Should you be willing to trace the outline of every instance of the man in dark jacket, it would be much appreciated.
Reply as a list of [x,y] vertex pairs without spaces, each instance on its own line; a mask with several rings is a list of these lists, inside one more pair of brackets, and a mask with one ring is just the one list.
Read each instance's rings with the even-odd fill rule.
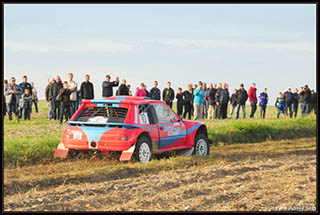
[[304,87],[301,87],[300,92],[298,96],[298,101],[300,105],[301,115],[303,117],[307,114],[306,111],[305,96],[305,91]]
[[106,79],[105,80],[102,84],[102,95],[105,99],[106,98],[113,96],[113,87],[115,87],[119,85],[119,77],[116,77],[115,81],[111,82],[110,79],[111,79],[110,75],[106,75]]
[[165,100],[166,104],[167,104],[171,107],[169,108],[172,108],[172,103],[174,99],[175,95],[174,91],[171,87],[171,82],[167,82],[167,86],[163,91],[163,93],[162,97],[164,102]]
[[316,113],[317,115],[317,93],[313,90],[311,90],[310,103],[311,108],[309,109],[311,109],[310,114],[313,110],[315,115]]
[[90,78],[88,74],[85,77],[85,81],[81,83],[80,90],[80,95],[81,99],[94,99],[94,89],[93,85],[89,80]]
[[220,113],[221,111],[221,106],[217,103],[219,103],[218,100],[219,102],[220,93],[222,89],[222,83],[220,83],[219,82],[218,87],[216,91],[215,100],[216,105],[215,118],[220,118],[218,117],[222,114]]
[[10,80],[10,83],[4,88],[5,102],[6,100],[7,109],[9,117],[9,120],[12,120],[12,113],[14,113],[17,117],[17,122],[19,122],[19,101],[20,97],[23,93],[23,92],[20,86],[16,84],[15,83],[16,80],[13,76]]
[[294,98],[292,91],[291,93],[291,88],[287,88],[289,89],[284,93],[285,107],[285,113],[287,117],[288,113],[288,109],[289,109],[289,113],[291,119],[293,115],[293,113],[292,109]]
[[237,102],[236,119],[240,118],[239,117],[240,107],[242,107],[243,114],[243,118],[247,117],[246,116],[246,110],[245,112],[246,102],[248,98],[248,96],[247,92],[244,88],[244,84],[242,84],[241,83],[240,88],[237,92]]
[[227,85],[226,83],[223,83],[222,88],[222,90],[220,90],[218,98],[218,102],[217,105],[218,105],[220,110],[219,113],[220,113],[218,117],[218,118],[222,119],[226,119],[227,117],[227,107],[229,100],[229,94],[228,90]]
[[187,88],[188,89],[184,91],[182,95],[183,95],[184,107],[184,111],[183,118],[185,118],[185,120],[188,113],[188,117],[189,121],[191,119],[193,103],[193,99],[192,84],[188,84]]
[[29,89],[30,94],[32,95],[32,88],[31,84],[27,82],[27,76],[25,76],[27,75],[23,76],[23,83],[22,81],[19,85],[20,87],[23,91],[23,93],[25,89]]
[[310,114],[311,110],[311,99],[310,101],[311,95],[311,91],[309,87],[307,86],[309,85],[305,85],[304,89],[305,93],[304,96],[304,100],[306,107],[306,111],[307,115]]
[[152,89],[150,91],[152,101],[153,100],[160,100],[161,98],[161,92],[159,88],[158,87],[158,82],[156,81],[154,81],[154,85]]
[[129,94],[129,89],[126,84],[126,80],[124,79],[123,79],[120,86],[119,87],[117,91],[117,94],[115,95],[124,96],[128,96]]
[[[62,82],[59,75],[58,77],[57,75],[55,82],[50,86],[49,93],[49,97],[52,102],[53,105],[52,110],[52,117],[54,120],[59,119],[60,113],[60,103],[59,105],[60,100],[58,96],[59,94],[60,89],[64,86],[62,86]],[[57,113],[57,109],[58,111],[58,116]]]
[[296,118],[298,110],[299,100],[298,92],[298,88],[296,88],[293,94],[293,109],[294,117]]
[[234,92],[231,96],[230,100],[231,110],[229,119],[230,118],[231,120],[234,110],[236,109],[237,105],[237,90],[235,87]]
[[211,83],[210,82],[208,92],[207,94],[209,103],[208,114],[208,119],[212,119],[215,118],[215,114],[216,104],[215,100],[216,98],[215,99],[216,89],[217,91],[216,87],[216,83],[213,87],[213,84]]
[[55,84],[55,79],[53,78],[51,78],[50,81],[47,86],[45,90],[45,98],[48,104],[48,120],[54,119],[53,118],[53,114],[52,116],[53,111],[52,110],[54,106],[53,101],[53,99],[52,101],[49,95],[50,91],[51,84],[52,85],[54,82]]
[[63,84],[63,88],[60,89],[58,95],[59,93],[60,101],[60,114],[59,116],[60,122],[61,125],[63,121],[63,117],[65,114],[65,122],[68,121],[69,118],[71,118],[71,106],[70,95],[72,92],[68,87],[68,83],[66,80]]

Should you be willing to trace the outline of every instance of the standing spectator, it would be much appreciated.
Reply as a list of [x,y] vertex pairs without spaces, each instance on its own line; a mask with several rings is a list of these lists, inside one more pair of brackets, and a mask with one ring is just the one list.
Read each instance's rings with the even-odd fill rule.
[[[37,91],[35,87],[34,86],[34,82],[31,82],[32,92],[32,104],[34,104],[36,112],[37,114],[38,112],[38,100]],[[32,111],[32,107],[30,112],[31,113]]]
[[19,122],[19,111],[18,113],[19,100],[20,96],[23,92],[20,86],[14,83],[16,81],[14,77],[13,76],[10,80],[10,84],[7,85],[4,90],[6,105],[7,105],[7,109],[10,122],[12,119],[12,112],[16,115],[17,119],[17,122]]
[[196,84],[194,84],[192,89],[192,93],[193,97],[192,104],[191,112],[192,118],[194,115],[194,104],[193,106],[194,94],[193,96],[194,90],[199,86]]
[[22,95],[20,100],[21,104],[22,113],[24,120],[26,120],[30,121],[30,115],[32,107],[32,95],[31,95],[29,90],[27,87],[24,91],[24,94]]
[[113,87],[115,87],[119,85],[119,77],[116,77],[115,81],[111,82],[110,79],[111,79],[110,75],[106,75],[105,80],[102,84],[102,95],[105,99],[106,98],[113,96]]
[[310,103],[311,108],[310,109],[310,114],[313,110],[315,115],[316,113],[317,115],[317,93],[313,90],[311,90]]
[[202,111],[204,102],[205,92],[202,87],[202,83],[203,82],[199,81],[198,88],[194,90],[193,94],[194,96],[194,120],[201,119],[202,119]]
[[280,91],[279,93],[275,103],[275,107],[276,107],[278,111],[277,112],[277,118],[279,118],[281,111],[285,116],[285,101],[283,97],[283,95]]
[[150,93],[147,89],[147,87],[144,83],[144,89],[146,93],[146,97],[151,98],[151,94]]
[[[60,113],[60,100],[58,96],[59,94],[60,89],[63,87],[62,84],[62,82],[60,76],[57,76],[55,82],[50,86],[49,93],[49,97],[51,100],[53,105],[52,110],[52,119],[57,120],[55,119],[59,119]],[[58,110],[58,115],[57,113]]]
[[210,82],[209,87],[207,94],[209,102],[208,115],[208,119],[212,119],[215,118],[216,100],[215,102],[216,87],[216,83],[214,86],[215,86],[214,88],[212,83],[211,84]]
[[165,101],[167,105],[171,106],[169,107],[172,108],[172,103],[174,99],[174,95],[175,95],[174,91],[171,87],[171,82],[167,82],[167,86],[163,91],[163,96],[162,94],[163,101]]
[[31,84],[27,82],[27,76],[25,76],[27,75],[23,76],[23,83],[22,81],[19,85],[20,87],[23,91],[23,93],[25,89],[29,89],[30,94],[32,94],[32,88]]
[[219,109],[219,114],[218,118],[222,119],[226,119],[227,117],[227,107],[229,100],[229,94],[228,90],[227,85],[226,83],[223,83],[222,88],[219,93],[217,105],[218,105],[220,110]]
[[256,90],[257,90],[255,86],[257,85],[254,83],[253,82],[250,88],[249,87],[248,93],[249,101],[251,105],[251,111],[250,118],[254,118],[254,115],[256,111],[257,107],[256,102],[257,104]]
[[86,99],[90,100],[94,99],[94,89],[93,84],[88,80],[90,80],[90,76],[88,74],[86,75],[85,76],[85,81],[81,83],[80,90],[80,95],[81,99]]
[[140,83],[140,85],[138,89],[136,91],[135,96],[142,97],[146,97],[146,91],[144,85],[144,83]]
[[306,110],[305,95],[305,91],[304,87],[301,87],[300,92],[298,96],[298,100],[300,105],[301,115],[303,117],[307,114]]
[[131,86],[132,85],[127,85],[128,89],[129,96],[132,96],[132,91],[130,90]]
[[311,111],[310,105],[311,103],[311,99],[310,101],[311,95],[311,91],[308,86],[309,85],[305,85],[304,90],[305,94],[304,92],[304,101],[306,106],[306,110],[307,116]]
[[291,88],[288,88],[288,89],[283,95],[285,102],[285,113],[287,117],[288,113],[288,108],[289,110],[289,115],[291,119],[293,115],[292,109],[294,98],[292,91],[291,93]]
[[[4,111],[3,117],[5,117],[7,112],[6,102],[5,98],[5,94],[3,93],[3,104],[2,102],[3,106],[3,113]],[[2,91],[5,92],[5,90],[8,84],[8,81],[6,80],[4,80],[3,88],[4,87],[3,89],[5,89]]]
[[56,82],[55,81],[54,77],[53,79],[52,77],[51,79],[47,86],[45,90],[45,98],[48,104],[48,120],[54,119],[53,115],[51,114],[53,114],[54,102],[49,95],[51,85]]
[[119,85],[118,91],[118,95],[121,96],[128,96],[129,94],[129,89],[126,84],[126,80],[124,79],[123,79],[120,86]]
[[247,92],[244,88],[244,84],[240,84],[240,88],[237,92],[237,106],[236,115],[236,119],[240,118],[239,117],[240,108],[242,108],[243,115],[243,119],[245,119],[246,115],[246,111],[245,110],[246,106],[246,102],[248,98],[248,96]]
[[73,115],[77,109],[77,103],[78,99],[77,97],[78,95],[77,90],[77,86],[78,86],[76,82],[74,81],[73,80],[73,75],[74,74],[70,73],[68,75],[68,88],[69,88],[71,92],[70,97],[71,111],[71,115]]
[[234,110],[236,109],[237,105],[237,90],[235,87],[233,94],[231,96],[230,100],[231,110],[229,119],[230,118],[231,120]]
[[268,99],[267,88],[264,88],[264,90],[261,94],[260,92],[259,98],[260,102],[259,101],[260,111],[260,118],[264,118],[263,119],[265,118],[267,103],[268,103]]
[[215,97],[216,101],[216,107],[215,118],[219,118],[219,117],[221,114],[221,105],[220,107],[218,100],[219,102],[220,93],[222,90],[222,83],[219,83],[218,86],[218,88],[217,88]]
[[177,115],[181,116],[183,111],[183,105],[184,103],[183,98],[182,89],[180,86],[177,91],[176,97],[177,101]]
[[70,96],[72,93],[71,89],[69,89],[70,84],[66,81],[63,84],[63,88],[60,89],[58,94],[60,98],[59,100],[60,102],[60,123],[61,125],[63,121],[63,117],[65,114],[65,123],[70,117],[71,119],[71,111],[70,113],[71,105]]
[[207,86],[205,82],[203,82],[203,90],[205,91],[205,95],[206,95],[204,99],[203,112],[203,117],[206,118],[208,117],[209,99],[208,101],[208,91]]
[[183,94],[184,107],[184,111],[183,118],[187,119],[186,118],[186,117],[188,113],[188,117],[189,121],[191,118],[192,112],[191,114],[193,103],[193,99],[192,84],[188,84],[187,88],[188,89],[184,91]]
[[293,94],[293,107],[294,117],[296,118],[298,110],[299,99],[298,92],[298,88],[296,88]]
[[160,100],[161,98],[161,92],[159,88],[158,87],[158,82],[156,81],[154,81],[154,85],[152,89],[150,91],[152,101],[153,100]]

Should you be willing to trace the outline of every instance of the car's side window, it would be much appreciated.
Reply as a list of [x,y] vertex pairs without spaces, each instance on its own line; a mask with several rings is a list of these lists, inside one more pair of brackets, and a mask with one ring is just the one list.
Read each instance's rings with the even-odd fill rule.
[[155,109],[158,119],[159,122],[167,122],[176,121],[176,116],[166,105],[162,104],[153,104],[153,106]]
[[157,115],[155,110],[153,106],[149,104],[141,104],[143,105],[139,105],[139,113],[140,123],[143,124],[156,124],[158,121]]

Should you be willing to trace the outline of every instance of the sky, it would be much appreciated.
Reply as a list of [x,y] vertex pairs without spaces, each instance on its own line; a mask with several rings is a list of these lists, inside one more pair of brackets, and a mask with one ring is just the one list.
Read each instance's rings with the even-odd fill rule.
[[85,75],[89,74],[95,90],[95,99],[102,99],[102,83],[108,73],[112,80],[117,76],[132,86],[133,94],[137,86],[143,81],[150,90],[154,80],[158,80],[160,89],[166,86],[167,81],[171,81],[174,91],[179,87],[186,89],[187,84],[202,81],[209,83],[227,82],[231,93],[243,82],[246,89],[255,81],[258,94],[266,87],[270,98],[269,104],[273,105],[278,92],[284,92],[288,87],[295,88],[308,84],[311,89],[316,89],[316,4],[310,4],[188,4],[90,4],[4,4],[4,78],[16,77],[18,83],[22,82],[22,76],[27,74],[29,82],[33,81],[38,91],[39,99],[44,99],[44,93],[49,78],[59,75],[65,81],[69,72],[74,73],[74,79],[80,87]]

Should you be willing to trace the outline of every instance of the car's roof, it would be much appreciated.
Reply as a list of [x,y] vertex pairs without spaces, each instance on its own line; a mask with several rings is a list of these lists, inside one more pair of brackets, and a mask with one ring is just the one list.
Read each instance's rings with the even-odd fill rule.
[[99,100],[82,100],[82,103],[99,103],[99,104],[104,103],[108,103],[125,104],[139,104],[156,103],[162,103],[161,101],[157,100],[150,100],[149,98],[133,96],[113,96],[111,97]]

